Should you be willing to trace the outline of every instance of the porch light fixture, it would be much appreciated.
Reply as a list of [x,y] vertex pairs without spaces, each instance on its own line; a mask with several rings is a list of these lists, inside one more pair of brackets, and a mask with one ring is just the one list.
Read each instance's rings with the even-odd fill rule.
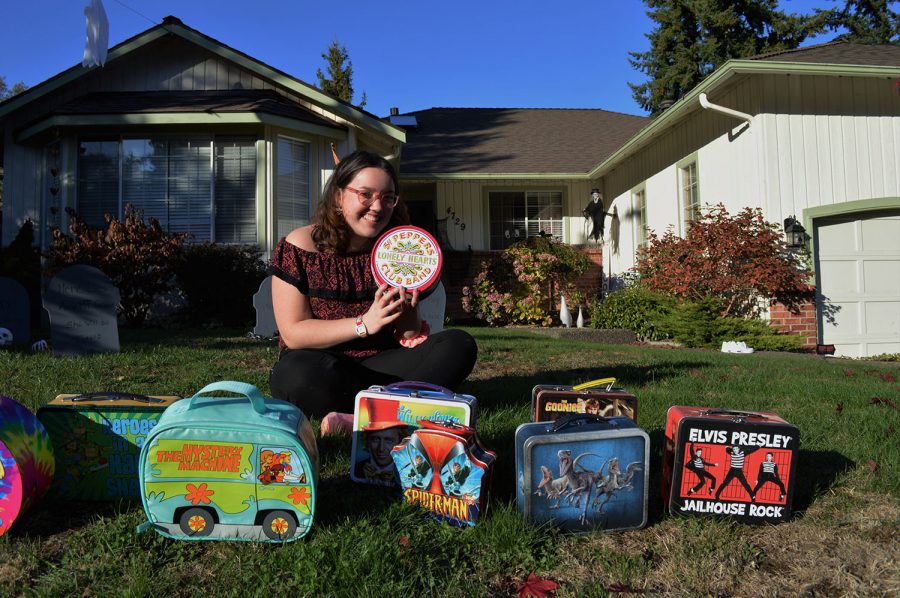
[[798,249],[806,247],[807,237],[805,228],[792,216],[786,218],[784,221],[784,230],[787,246],[792,249]]

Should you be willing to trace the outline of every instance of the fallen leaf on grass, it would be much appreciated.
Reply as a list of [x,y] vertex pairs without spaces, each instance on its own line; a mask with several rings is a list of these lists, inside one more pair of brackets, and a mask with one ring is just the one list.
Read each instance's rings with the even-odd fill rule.
[[894,429],[893,425],[889,425],[887,431],[887,435],[889,436],[893,434],[894,433]]
[[867,463],[871,471],[874,473],[878,471],[878,466],[877,462],[872,459],[868,459]]
[[844,408],[843,405],[843,403],[838,403],[835,410],[838,416],[840,416],[841,415]]
[[878,397],[874,397],[870,400],[872,404],[883,404],[894,409],[898,409],[898,405],[889,399]]
[[893,374],[889,373],[883,373],[885,374],[880,374],[881,381],[882,380],[888,382],[895,382],[896,378]]
[[845,369],[844,371],[844,375],[848,377],[851,377],[855,375],[855,374],[854,370],[850,369]]
[[545,598],[551,595],[553,591],[560,587],[558,583],[536,576],[532,571],[525,582],[518,588],[518,598]]
[[409,544],[409,537],[405,535],[401,535],[398,539],[397,542],[400,548],[400,553],[401,555],[405,553],[407,548]]

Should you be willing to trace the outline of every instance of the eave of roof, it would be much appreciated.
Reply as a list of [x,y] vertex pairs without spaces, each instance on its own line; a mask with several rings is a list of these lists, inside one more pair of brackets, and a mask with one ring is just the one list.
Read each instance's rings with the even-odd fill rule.
[[589,171],[589,178],[598,178],[604,176],[625,159],[649,143],[656,136],[678,123],[681,119],[694,112],[702,109],[699,105],[699,97],[701,93],[709,94],[725,85],[736,75],[769,74],[846,76],[859,77],[892,78],[900,76],[900,66],[877,66],[767,61],[741,59],[728,61],[669,108],[655,118],[615,152]]
[[[313,104],[340,115],[349,120],[386,135],[399,142],[405,142],[406,136],[404,131],[363,110],[341,101],[281,71],[183,24],[179,20],[168,17],[162,23],[132,37],[108,50],[107,63],[119,60],[131,52],[167,35],[176,35],[244,68],[276,84],[305,98]],[[85,75],[94,69],[103,67],[76,65],[13,97],[0,104],[0,118],[28,103],[45,95]]]

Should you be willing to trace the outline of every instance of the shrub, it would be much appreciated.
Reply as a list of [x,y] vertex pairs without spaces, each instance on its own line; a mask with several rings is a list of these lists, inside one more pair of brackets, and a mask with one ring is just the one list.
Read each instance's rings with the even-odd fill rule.
[[145,224],[142,211],[128,204],[121,222],[109,214],[105,216],[106,228],[92,228],[70,211],[69,236],[58,229],[53,230],[53,240],[46,254],[48,275],[52,275],[69,265],[86,264],[96,267],[106,274],[119,289],[121,300],[119,311],[133,327],[143,324],[155,296],[172,289],[174,278],[172,266],[178,257],[186,235],[169,233],[163,230],[156,219],[149,218]]
[[583,299],[572,283],[589,267],[590,262],[584,254],[575,248],[549,238],[533,237],[515,244],[504,250],[495,263],[484,263],[472,286],[463,287],[463,309],[491,325],[498,326],[512,323],[548,326],[552,323],[554,307],[553,296],[555,291],[565,292],[571,305],[578,305]]
[[178,285],[188,301],[185,316],[194,324],[217,324],[231,326],[241,326],[253,321],[254,313],[252,299],[265,275],[265,264],[261,259],[261,250],[254,246],[221,245],[213,243],[185,246],[182,252],[182,258],[175,267]]
[[686,236],[680,239],[669,229],[661,238],[651,232],[648,246],[639,250],[636,268],[642,282],[647,288],[687,300],[697,301],[710,296],[721,298],[720,316],[759,316],[759,297],[774,297],[790,307],[811,288],[806,282],[809,273],[804,258],[789,250],[778,227],[765,221],[759,209],[746,208],[732,218],[723,205],[718,203],[698,219],[691,222]]
[[759,350],[787,350],[798,349],[803,341],[798,336],[780,333],[761,320],[721,315],[722,301],[721,297],[709,296],[696,301],[684,301],[677,304],[671,312],[661,318],[659,326],[684,346],[718,348],[723,341],[744,341],[749,346]]
[[595,300],[591,305],[589,326],[593,328],[621,328],[633,331],[640,340],[659,340],[667,337],[666,333],[658,327],[660,319],[674,309],[676,299],[647,289],[639,285],[632,285],[609,294],[602,303]]

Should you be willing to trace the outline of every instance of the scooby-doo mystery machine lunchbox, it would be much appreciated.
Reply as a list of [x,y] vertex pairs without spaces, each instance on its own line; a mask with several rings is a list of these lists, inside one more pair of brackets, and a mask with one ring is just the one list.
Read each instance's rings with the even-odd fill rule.
[[[255,386],[239,382],[225,381],[207,385],[192,397],[176,403],[166,410],[147,439],[141,452],[140,482],[143,505],[149,521],[139,526],[139,530],[151,527],[166,536],[183,539],[212,539],[290,541],[304,536],[311,528],[315,509],[318,468],[318,454],[311,426],[303,413],[293,404],[263,396]],[[211,392],[237,394],[241,396],[207,396]]]
[[552,422],[539,422],[520,425],[515,434],[518,510],[530,521],[537,524],[550,522],[567,532],[581,532],[593,530],[623,530],[643,527],[647,520],[649,436],[629,418],[620,416],[607,418],[585,414],[570,414]]

